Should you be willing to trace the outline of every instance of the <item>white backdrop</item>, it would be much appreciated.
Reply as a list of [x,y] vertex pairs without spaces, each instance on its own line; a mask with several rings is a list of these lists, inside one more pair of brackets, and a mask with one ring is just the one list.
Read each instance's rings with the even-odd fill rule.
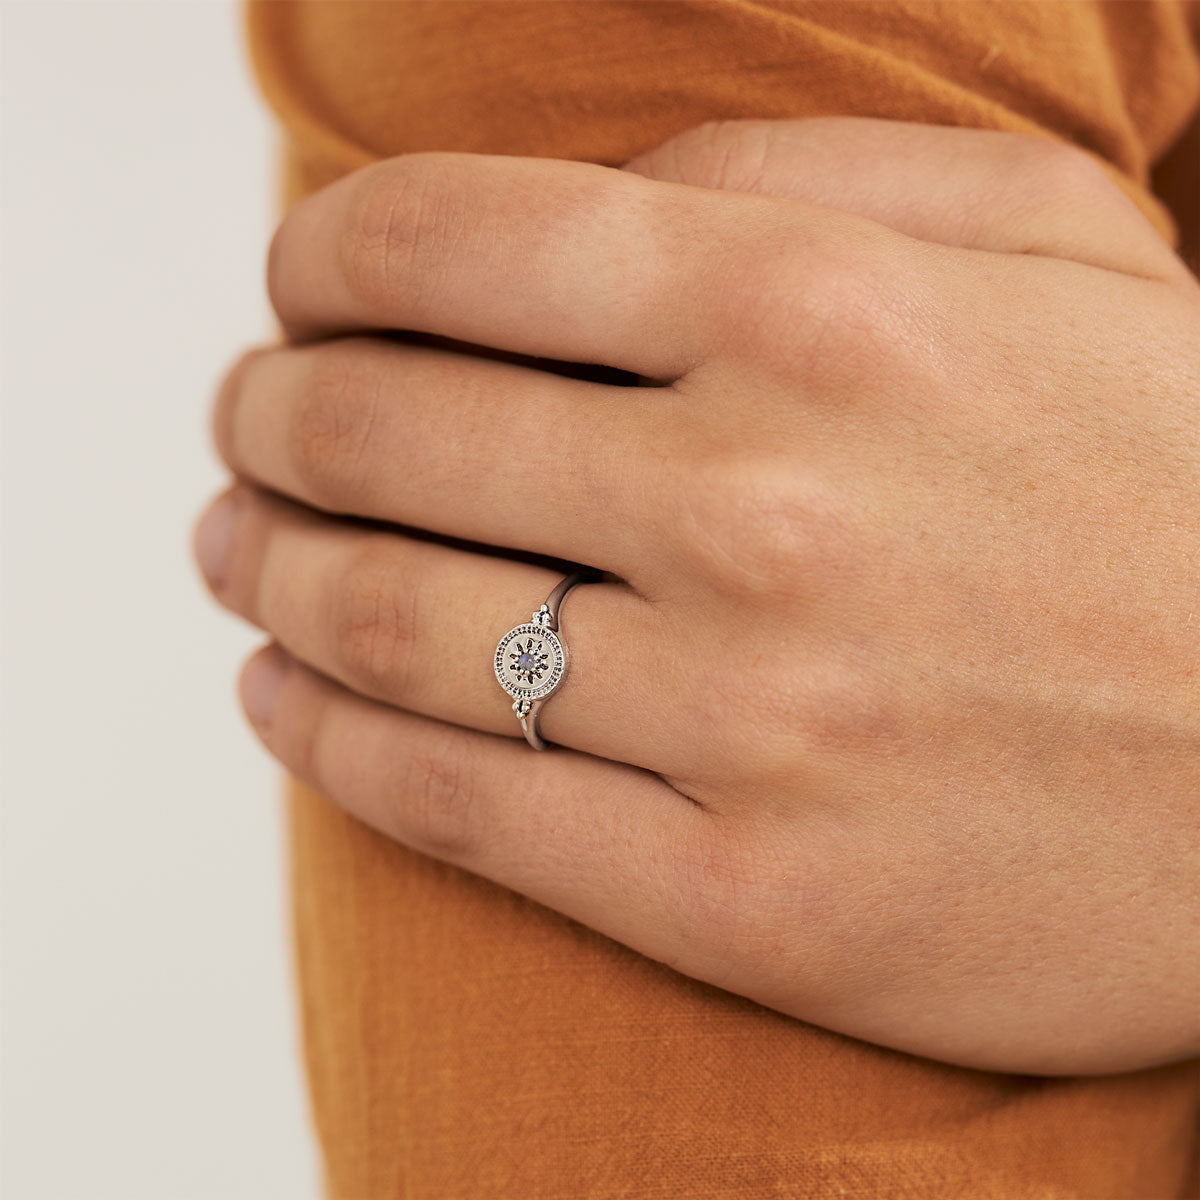
[[216,378],[241,345],[270,336],[261,267],[274,216],[274,131],[249,77],[237,10],[229,0],[2,1],[0,33],[3,122],[2,550],[3,830],[2,1187],[5,1200],[304,1200],[317,1194],[315,1157],[299,1063],[283,873],[279,775],[242,723],[234,695],[235,670],[258,636],[209,602],[189,559],[190,523],[222,476],[208,442],[207,409]]

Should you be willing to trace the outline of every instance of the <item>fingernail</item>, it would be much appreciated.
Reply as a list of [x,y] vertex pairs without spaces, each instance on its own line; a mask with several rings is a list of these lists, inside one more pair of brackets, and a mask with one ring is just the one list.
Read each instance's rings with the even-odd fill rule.
[[259,728],[267,728],[271,724],[281,683],[286,672],[286,661],[279,650],[272,648],[253,658],[244,670],[241,683],[242,701],[251,720]]
[[203,517],[196,531],[194,544],[196,557],[205,575],[214,586],[219,586],[225,582],[229,552],[232,541],[236,504],[233,494],[226,494],[217,500]]

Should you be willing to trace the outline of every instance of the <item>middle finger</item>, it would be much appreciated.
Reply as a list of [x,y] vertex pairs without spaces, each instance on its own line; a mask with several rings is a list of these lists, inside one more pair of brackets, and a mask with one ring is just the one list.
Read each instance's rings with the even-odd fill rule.
[[365,338],[347,338],[316,345],[258,350],[240,360],[221,387],[214,421],[219,449],[234,472],[325,511],[381,519],[441,534],[595,565],[630,581],[661,552],[661,540],[651,529],[653,510],[646,485],[666,464],[648,465],[667,415],[661,388],[631,388],[587,382],[511,363],[431,347]]

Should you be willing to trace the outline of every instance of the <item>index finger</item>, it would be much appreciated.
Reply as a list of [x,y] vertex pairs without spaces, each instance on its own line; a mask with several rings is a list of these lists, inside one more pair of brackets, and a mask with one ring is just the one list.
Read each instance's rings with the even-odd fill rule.
[[745,279],[756,255],[747,234],[760,219],[772,222],[778,201],[650,180],[613,168],[574,161],[425,151],[389,159],[345,177],[297,204],[272,239],[267,279],[273,305],[288,334],[297,340],[360,329],[399,329],[431,333],[501,350],[571,362],[606,364],[660,380],[679,378],[710,354],[715,309],[728,302],[732,274]]

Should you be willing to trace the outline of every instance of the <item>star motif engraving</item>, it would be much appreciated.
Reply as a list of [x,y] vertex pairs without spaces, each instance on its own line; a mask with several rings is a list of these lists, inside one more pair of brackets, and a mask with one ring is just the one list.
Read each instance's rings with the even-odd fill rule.
[[531,634],[524,646],[519,639],[514,644],[517,649],[509,651],[510,664],[509,669],[519,680],[532,685],[539,681],[549,665],[549,655],[544,651],[542,639],[535,639]]

